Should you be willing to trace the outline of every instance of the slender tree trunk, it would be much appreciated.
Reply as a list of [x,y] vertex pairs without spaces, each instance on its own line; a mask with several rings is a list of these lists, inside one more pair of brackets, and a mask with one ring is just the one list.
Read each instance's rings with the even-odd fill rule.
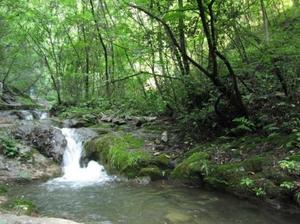
[[260,0],[261,10],[263,19],[263,23],[265,38],[266,43],[269,43],[270,39],[269,24],[268,17],[265,5],[264,0]]
[[179,36],[179,41],[181,49],[185,52],[183,56],[183,63],[184,67],[185,75],[189,75],[190,71],[190,67],[188,58],[186,57],[187,55],[186,41],[185,34],[184,16],[183,7],[183,0],[178,0],[178,4],[180,13],[178,24]]
[[105,64],[105,79],[106,93],[109,98],[110,98],[110,89],[109,76],[108,59],[108,53],[107,48],[104,42],[97,19],[97,18],[94,6],[93,0],[90,0],[91,11],[93,16],[96,28],[97,34],[100,44],[102,47],[104,52]]
[[85,72],[84,70],[85,78],[85,98],[88,99],[89,99],[89,80],[90,66],[89,49],[87,41],[87,39],[85,27],[86,26],[82,25],[82,30],[84,43],[85,57]]

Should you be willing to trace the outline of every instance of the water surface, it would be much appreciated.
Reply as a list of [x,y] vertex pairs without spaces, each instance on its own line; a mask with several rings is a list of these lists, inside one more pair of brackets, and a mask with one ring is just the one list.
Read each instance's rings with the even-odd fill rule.
[[42,184],[36,184],[19,187],[12,192],[13,195],[23,195],[27,198],[33,200],[37,206],[40,214],[47,216],[71,219],[88,223],[119,224],[180,224],[182,223],[195,224],[298,224],[300,219],[300,215],[295,215],[287,214],[257,206],[246,201],[240,200],[224,194],[197,189],[192,189],[174,186],[166,184],[157,184],[141,185],[130,182],[119,182],[115,181],[109,183],[75,188],[67,185],[58,185],[54,183]]

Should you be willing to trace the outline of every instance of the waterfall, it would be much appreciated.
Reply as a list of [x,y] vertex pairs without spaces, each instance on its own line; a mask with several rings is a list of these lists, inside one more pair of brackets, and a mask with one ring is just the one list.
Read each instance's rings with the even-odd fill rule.
[[103,183],[111,180],[112,178],[106,172],[103,166],[95,161],[90,161],[86,167],[80,167],[80,160],[82,155],[83,147],[83,141],[82,137],[77,133],[75,129],[63,128],[61,130],[67,141],[67,146],[63,158],[63,177],[57,178],[49,182],[62,183],[69,183],[75,186],[84,186],[99,183]]

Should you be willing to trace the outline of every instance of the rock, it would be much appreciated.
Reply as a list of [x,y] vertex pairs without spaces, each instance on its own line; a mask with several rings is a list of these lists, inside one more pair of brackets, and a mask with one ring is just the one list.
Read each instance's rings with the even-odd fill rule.
[[109,116],[103,114],[101,119],[100,120],[104,122],[108,122],[108,123],[112,122],[113,118]]
[[117,118],[113,118],[115,119],[112,119],[112,123],[116,124],[117,125],[122,125],[126,124],[126,121],[122,119]]
[[[20,156],[17,160],[17,158],[10,159],[0,154],[0,182],[22,182],[34,180],[45,179],[55,176],[59,175],[61,171],[60,166],[55,163],[41,154],[36,150],[26,146],[22,146],[22,148],[20,151]],[[21,147],[20,145],[17,147]]]
[[137,120],[135,124],[136,127],[141,127],[143,125],[143,121],[141,120]]
[[159,139],[155,139],[154,143],[158,145],[162,143],[161,142]]
[[[4,196],[0,196],[0,206],[4,204],[8,201],[7,197]],[[0,223],[1,223],[1,222],[0,221]]]
[[65,148],[67,143],[65,138],[60,129],[54,128],[46,124],[39,124],[35,125],[31,124],[28,124],[17,127],[13,134],[14,134],[16,138],[21,139],[25,141],[32,146],[39,150],[39,152],[49,158],[53,158],[53,160],[59,163],[62,161],[63,156]]
[[81,119],[80,120],[74,119],[68,119],[63,122],[63,127],[70,128],[78,128],[87,127],[90,125],[87,122]]
[[76,130],[76,131],[82,138],[83,139],[86,141],[95,137],[98,136],[98,132],[95,130],[87,128],[79,128],[77,129]]
[[172,211],[166,215],[165,218],[172,224],[185,223],[189,223],[190,220],[191,222],[191,217],[187,214],[182,213],[179,211]]
[[169,132],[165,131],[162,133],[161,140],[162,142],[167,143],[168,141],[168,133]]
[[162,153],[157,154],[156,152],[156,156],[154,153],[155,158],[154,156],[154,161],[155,165],[159,166],[157,167],[166,168],[172,168],[173,166],[171,164],[171,160],[169,155]]
[[144,117],[145,121],[148,122],[152,122],[158,119],[156,118],[158,117]]
[[16,111],[12,113],[17,116],[20,120],[33,120],[34,118],[34,117],[31,111],[22,110],[20,111]]
[[165,150],[165,146],[161,144],[159,145],[155,145],[154,150],[160,151],[164,151]]
[[161,170],[156,166],[152,166],[150,167],[142,168],[139,174],[139,176],[148,176],[150,177],[152,181],[159,180],[164,178],[163,172],[161,172]]
[[1,98],[5,103],[10,104],[14,104],[16,100],[15,97],[9,94],[5,93],[4,92]]
[[147,185],[151,182],[151,178],[148,176],[144,176],[146,177],[135,177],[137,178],[133,179],[133,182],[139,185]]
[[84,160],[93,160],[103,162],[107,164],[110,168],[129,178],[134,178],[138,176],[141,169],[146,167],[150,164],[151,160],[151,154],[147,151],[143,149],[144,144],[144,140],[130,134],[122,133],[111,133],[106,135],[95,138],[85,144],[85,149],[83,157]]
[[64,219],[50,218],[42,217],[44,218],[36,217],[24,216],[20,216],[9,214],[0,214],[0,223],[10,224],[79,224],[79,223],[72,221]]
[[13,124],[18,118],[18,116],[13,113],[14,112],[8,111],[0,111],[0,124]]

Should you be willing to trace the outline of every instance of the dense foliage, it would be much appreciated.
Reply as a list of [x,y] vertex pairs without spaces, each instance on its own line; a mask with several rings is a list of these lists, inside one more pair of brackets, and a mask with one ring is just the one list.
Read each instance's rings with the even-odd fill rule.
[[155,113],[164,112],[168,115],[179,114],[188,119],[204,122],[212,116],[217,123],[225,125],[238,116],[237,122],[247,122],[248,117],[258,114],[258,106],[263,100],[267,101],[275,96],[294,100],[299,90],[299,56],[300,48],[299,29],[299,0],[230,0],[226,1],[214,0],[192,0],[152,1],[138,0],[131,1],[123,0],[19,0],[15,1],[3,0],[0,4],[0,21],[1,25],[0,38],[0,78],[4,84],[17,87],[23,91],[46,98],[54,103],[78,106],[96,107],[104,109],[113,108],[130,113]]

